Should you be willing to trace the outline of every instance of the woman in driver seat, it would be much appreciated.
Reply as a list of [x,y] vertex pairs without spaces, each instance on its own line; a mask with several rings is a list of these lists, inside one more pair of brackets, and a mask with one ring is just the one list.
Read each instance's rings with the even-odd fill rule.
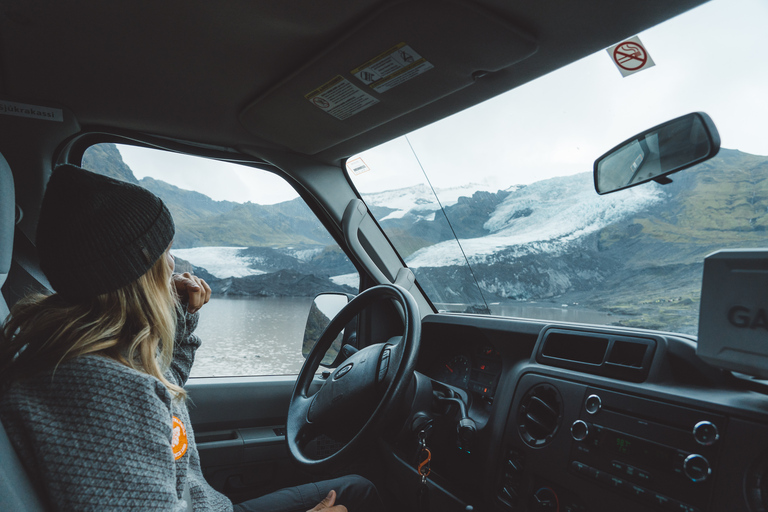
[[[209,300],[211,291],[206,282],[187,273],[174,275],[174,260],[169,252],[175,229],[170,212],[158,197],[142,188],[67,165],[54,170],[43,199],[37,233],[40,264],[56,294],[30,296],[15,305],[0,334],[0,418],[25,467],[53,510],[160,510],[232,511],[233,504],[204,481],[188,412],[184,387],[201,340],[194,333],[200,308]],[[338,512],[370,512],[383,509],[373,484],[356,475],[287,489],[236,505],[234,511],[294,512],[315,511]]]

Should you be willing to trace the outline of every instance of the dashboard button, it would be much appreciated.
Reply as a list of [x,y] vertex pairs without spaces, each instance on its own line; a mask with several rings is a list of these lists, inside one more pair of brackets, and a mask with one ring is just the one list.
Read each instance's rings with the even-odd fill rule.
[[648,472],[630,465],[624,465],[624,473],[628,476],[633,477],[640,480],[645,482],[650,481],[651,477],[650,473]]
[[587,413],[592,415],[597,414],[600,410],[602,405],[600,397],[594,394],[588,397],[585,402],[585,409]]
[[629,494],[639,500],[645,502],[650,502],[650,491],[640,486],[635,485],[631,485],[627,490],[628,494]]
[[671,509],[676,511],[677,512],[699,512],[699,508],[680,502],[676,502],[675,504],[677,508]]
[[601,482],[610,486],[614,486],[613,485],[612,481],[613,477],[610,473],[603,471],[599,470],[595,470],[595,476],[597,480]]
[[590,447],[582,443],[580,443],[576,445],[576,450],[584,454],[589,454],[591,451]]
[[685,474],[692,482],[701,482],[706,480],[711,474],[711,468],[707,459],[701,455],[697,454],[691,454],[684,460],[683,469]]
[[610,486],[616,489],[624,490],[627,483],[624,479],[615,476],[611,476],[608,482]]
[[621,479],[620,478],[621,482],[618,486],[618,487],[621,491],[629,494],[633,494],[634,492],[634,485],[630,482],[626,480]]
[[708,421],[700,421],[693,427],[693,434],[696,441],[703,446],[710,446],[719,440],[719,432],[716,426],[712,423]]
[[584,441],[588,437],[589,433],[589,425],[582,420],[576,420],[572,425],[570,430],[572,436],[574,440],[579,441]]
[[577,461],[572,461],[571,466],[574,470],[575,471],[580,474],[589,475],[591,474],[590,467],[587,465],[581,462]]
[[650,501],[654,504],[663,508],[666,510],[669,510],[668,507],[671,504],[672,500],[664,495],[652,492],[648,494],[650,494]]

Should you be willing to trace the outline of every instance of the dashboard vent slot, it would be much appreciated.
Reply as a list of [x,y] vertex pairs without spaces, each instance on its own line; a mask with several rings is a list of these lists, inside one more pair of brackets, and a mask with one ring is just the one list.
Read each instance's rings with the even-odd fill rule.
[[642,367],[645,354],[648,348],[646,344],[635,343],[626,341],[616,340],[613,345],[612,349],[607,360],[608,362],[621,365],[638,368]]
[[608,338],[584,335],[575,335],[571,333],[552,331],[545,339],[542,351],[543,356],[598,365],[603,362],[609,342]]
[[558,431],[562,418],[562,400],[558,391],[554,386],[547,384],[540,384],[530,389],[523,398],[518,409],[518,423],[520,435],[526,444],[533,447],[541,447],[549,443]]
[[651,338],[640,338],[604,333],[557,329],[549,329],[544,332],[536,353],[536,359],[538,363],[634,382],[641,382],[646,379],[652,363],[657,341]]

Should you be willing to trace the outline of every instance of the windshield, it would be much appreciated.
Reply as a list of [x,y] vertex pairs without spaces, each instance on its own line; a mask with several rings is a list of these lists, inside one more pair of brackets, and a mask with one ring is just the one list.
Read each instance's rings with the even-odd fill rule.
[[[721,248],[751,248],[768,246],[768,101],[764,92],[768,74],[761,58],[766,39],[768,4],[758,1],[717,0],[637,35],[655,64],[625,78],[607,50],[601,51],[480,105],[354,157],[346,165],[353,183],[435,306],[441,311],[483,313],[528,318],[628,326],[697,334],[703,258]],[[695,111],[709,113],[720,133],[723,147],[715,158],[671,176],[672,184],[651,183],[599,197],[594,190],[592,167],[597,158],[629,137],[670,119]]]

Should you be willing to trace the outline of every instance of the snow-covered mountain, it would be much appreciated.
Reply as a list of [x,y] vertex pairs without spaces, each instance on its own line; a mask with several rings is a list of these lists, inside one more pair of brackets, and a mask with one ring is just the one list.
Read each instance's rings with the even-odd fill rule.
[[[722,148],[716,157],[692,169],[674,175],[671,185],[650,184],[604,196],[595,195],[590,174],[561,177],[495,191],[493,187],[474,185],[438,190],[441,204],[427,185],[362,195],[406,262],[415,269],[420,285],[434,302],[473,305],[501,301],[551,301],[571,303],[622,315],[622,325],[670,329],[680,332],[695,332],[703,257],[723,247],[765,247],[768,217],[768,158]],[[304,202],[299,199],[275,205],[239,204],[213,201],[205,195],[182,190],[154,179],[137,181],[115,149],[95,154],[88,162],[89,168],[144,186],[161,196],[176,217],[176,255],[190,263],[179,261],[179,267],[194,270],[209,279],[217,293],[241,295],[309,295],[326,290],[353,292],[357,287],[356,270]]]
[[[430,221],[434,220],[435,212],[440,209],[440,204],[444,207],[448,207],[457,203],[461,197],[470,197],[476,192],[480,191],[495,192],[499,188],[487,185],[472,183],[459,187],[439,188],[434,191],[426,184],[422,184],[405,188],[395,189],[375,193],[361,194],[363,199],[370,208],[380,207],[390,209],[389,213],[378,220],[382,222],[401,218],[410,214],[414,219]],[[439,204],[435,197],[435,192],[439,198]]]
[[[572,243],[607,226],[621,221],[663,200],[663,195],[660,186],[654,184],[629,190],[619,194],[599,196],[594,192],[591,174],[586,173],[544,180],[511,190],[509,194],[493,212],[483,226],[488,232],[487,236],[459,239],[463,249],[471,264],[487,262],[488,258],[505,249],[509,257],[523,254],[542,253],[556,254],[563,251]],[[464,264],[463,255],[457,248],[456,240],[448,240],[419,250],[406,259],[410,267],[438,267]]]
[[204,268],[211,274],[217,278],[221,279],[229,277],[244,277],[250,275],[259,275],[266,272],[252,267],[253,262],[252,259],[241,255],[245,248],[241,247],[196,247],[198,248],[176,249],[172,249],[172,254],[189,262],[195,266]]

